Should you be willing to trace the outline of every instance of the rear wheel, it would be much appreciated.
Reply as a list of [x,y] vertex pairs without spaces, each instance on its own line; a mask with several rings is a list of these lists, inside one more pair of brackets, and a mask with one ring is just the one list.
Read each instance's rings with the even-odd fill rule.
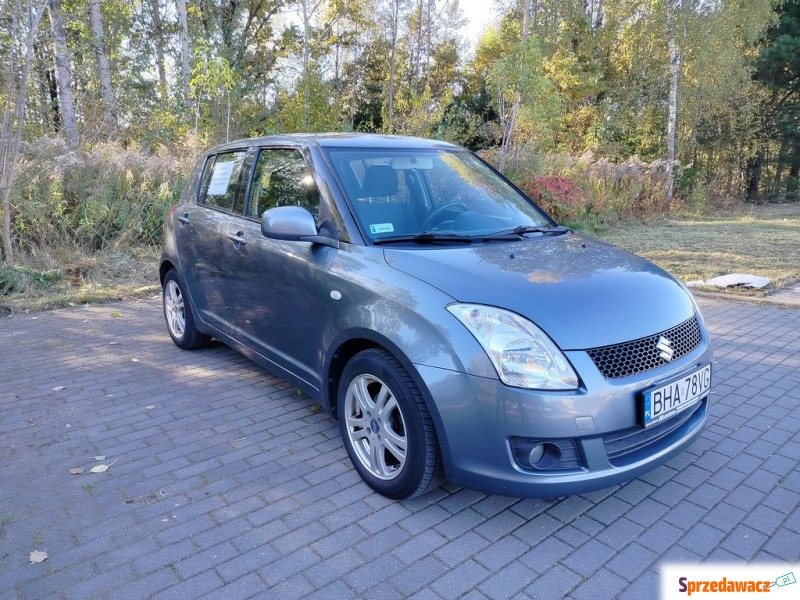
[[382,349],[369,349],[354,356],[346,367],[339,385],[338,400],[340,429],[346,449],[355,468],[365,482],[378,492],[391,498],[400,499],[422,494],[442,482],[442,468],[432,419],[423,398],[413,380],[396,358]]
[[189,350],[206,346],[210,341],[210,337],[199,332],[195,327],[194,316],[183,286],[175,270],[171,269],[164,278],[163,287],[163,309],[169,333],[174,343],[180,348]]

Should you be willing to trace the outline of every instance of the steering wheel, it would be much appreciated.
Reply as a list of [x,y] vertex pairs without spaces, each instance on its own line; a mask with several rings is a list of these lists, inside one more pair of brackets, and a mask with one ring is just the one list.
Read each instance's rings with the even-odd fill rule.
[[421,229],[425,231],[430,229],[433,223],[437,222],[437,217],[439,217],[446,211],[461,207],[461,213],[470,210],[465,204],[459,201],[450,201],[432,211],[421,225]]

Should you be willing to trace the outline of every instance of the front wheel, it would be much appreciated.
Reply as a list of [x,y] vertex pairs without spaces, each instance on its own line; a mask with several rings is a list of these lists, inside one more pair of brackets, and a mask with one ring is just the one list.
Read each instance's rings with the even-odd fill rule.
[[208,345],[211,338],[197,330],[194,321],[194,316],[183,286],[175,270],[171,269],[164,278],[163,287],[163,309],[168,331],[174,343],[179,347],[187,350],[199,348]]
[[369,349],[358,354],[350,360],[343,373],[338,392],[339,422],[344,445],[355,468],[364,481],[376,491],[390,498],[401,499],[422,494],[438,485],[442,480],[442,468],[432,419],[422,396],[413,380],[397,359],[382,349]]

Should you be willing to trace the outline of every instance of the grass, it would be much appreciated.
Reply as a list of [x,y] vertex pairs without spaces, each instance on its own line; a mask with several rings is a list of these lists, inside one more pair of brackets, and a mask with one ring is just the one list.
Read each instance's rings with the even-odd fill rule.
[[629,221],[592,234],[597,237],[641,255],[669,271],[683,281],[707,280],[717,276],[733,273],[742,273],[767,277],[771,284],[762,291],[742,288],[722,288],[706,286],[699,289],[754,296],[762,296],[800,281],[800,203],[778,205],[748,205],[718,216],[672,216],[645,222]]
[[[730,273],[744,273],[768,277],[771,285],[764,290],[705,287],[701,289],[726,293],[760,297],[800,281],[800,203],[782,205],[746,206],[715,216],[684,215],[663,217],[646,221],[627,221],[592,232],[595,236],[648,258],[684,281],[703,280]],[[87,254],[76,249],[57,248],[22,257],[13,268],[0,262],[0,315],[29,312],[50,308],[149,296],[160,292],[157,270],[160,249],[152,247],[136,247]]]
[[51,308],[91,303],[100,303],[152,295],[160,291],[158,276],[158,260],[160,249],[153,247],[137,247],[102,251],[89,254],[73,248],[57,248],[40,251],[33,255],[21,256],[13,267],[0,263],[0,315],[24,313]]

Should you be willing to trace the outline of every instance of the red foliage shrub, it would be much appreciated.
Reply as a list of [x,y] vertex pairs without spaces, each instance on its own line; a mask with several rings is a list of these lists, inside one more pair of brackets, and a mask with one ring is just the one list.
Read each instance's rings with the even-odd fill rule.
[[558,221],[574,221],[587,216],[592,211],[592,199],[572,180],[558,175],[540,175],[534,174],[522,182],[521,189],[546,211]]

